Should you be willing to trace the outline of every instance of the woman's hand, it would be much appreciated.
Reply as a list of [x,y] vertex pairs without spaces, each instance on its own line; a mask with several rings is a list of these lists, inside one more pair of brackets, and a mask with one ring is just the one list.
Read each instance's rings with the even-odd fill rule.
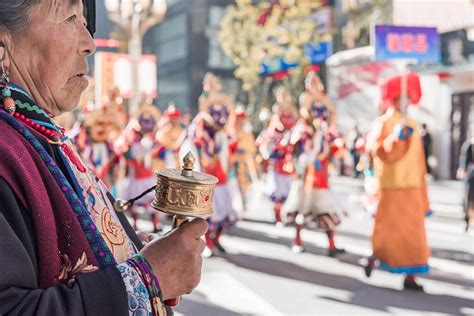
[[164,300],[171,299],[189,293],[199,284],[201,276],[202,259],[201,254],[205,248],[205,244],[201,237],[207,232],[207,224],[204,219],[196,218],[174,230],[168,234],[160,238],[152,240],[141,250],[142,254],[152,267],[158,279],[162,292]]
[[154,233],[150,233],[142,232],[137,231],[136,233],[139,239],[145,247],[145,245],[146,245],[153,240],[159,237],[159,235]]

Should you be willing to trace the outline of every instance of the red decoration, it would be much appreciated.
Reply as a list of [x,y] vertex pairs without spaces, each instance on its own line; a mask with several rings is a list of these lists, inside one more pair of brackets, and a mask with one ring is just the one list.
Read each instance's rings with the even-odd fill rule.
[[[401,98],[401,76],[399,75],[388,80],[381,86],[382,98],[383,101],[393,102]],[[419,75],[416,73],[410,73],[406,75],[407,89],[407,95],[409,100],[411,104],[417,104],[421,98],[422,94]]]
[[236,118],[243,119],[247,118],[248,117],[246,113],[243,109],[239,108],[235,111]]
[[164,111],[163,116],[167,118],[172,118],[179,119],[181,116],[181,112],[174,106],[170,106]]
[[289,76],[289,74],[288,70],[283,70],[285,71],[282,71],[275,73],[269,76],[273,79],[276,80],[280,80],[285,78]]
[[437,74],[440,80],[444,80],[449,78],[453,76],[453,74],[449,72],[441,72],[437,73]]
[[317,74],[318,73],[320,69],[320,65],[316,64],[310,66],[308,66],[305,71],[305,73],[306,75],[311,72],[313,72]]

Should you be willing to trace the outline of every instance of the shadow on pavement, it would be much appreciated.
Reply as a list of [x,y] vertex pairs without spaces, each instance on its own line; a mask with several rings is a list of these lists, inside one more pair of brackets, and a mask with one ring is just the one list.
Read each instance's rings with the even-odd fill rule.
[[179,313],[184,315],[201,316],[211,316],[215,315],[224,316],[241,316],[242,314],[231,311],[221,307],[213,305],[207,302],[203,296],[202,302],[197,302],[196,300],[184,299],[174,310]]
[[[432,257],[449,260],[453,260],[458,262],[467,263],[471,265],[474,263],[474,255],[470,253],[466,252],[447,249],[441,248],[432,247]],[[370,236],[352,232],[339,230],[336,236],[341,236],[360,240],[370,242],[371,239]],[[245,219],[245,221],[254,223],[273,224],[273,223],[267,221],[250,219]],[[305,243],[305,248],[309,248],[309,245]],[[251,232],[249,229],[245,231]],[[289,245],[291,245],[291,241],[289,241]],[[269,239],[274,240],[273,237]],[[242,229],[241,227],[237,229]]]
[[383,287],[379,287],[364,283],[357,279],[345,276],[333,274],[323,273],[307,269],[296,264],[284,261],[256,256],[243,254],[234,255],[228,254],[224,258],[229,262],[239,267],[271,275],[313,284],[352,292],[352,297],[347,301],[341,301],[334,298],[322,297],[340,302],[380,311],[388,312],[390,307],[415,311],[432,312],[451,314],[462,314],[460,310],[463,307],[474,308],[474,301],[453,296],[445,295],[433,295],[422,293],[399,291]]
[[[261,233],[239,227],[235,227],[228,233],[230,235],[238,237],[281,245],[291,248],[292,239],[283,237],[273,237],[267,236]],[[422,278],[453,284],[469,288],[474,288],[474,281],[463,278],[456,274],[447,273],[436,269],[432,269],[432,273],[427,275],[423,275]],[[455,260],[468,263],[472,263],[474,256],[464,252],[447,250],[433,249],[433,257],[443,258],[449,260]],[[337,259],[341,262],[361,267],[361,260],[365,260],[366,257],[351,252],[347,252],[344,254],[339,256]],[[305,253],[321,256],[327,256],[327,249],[316,246],[310,243],[305,243]],[[338,235],[354,237],[355,236],[364,236],[358,234],[342,232],[338,232]],[[470,256],[471,261],[457,260],[458,256]],[[338,245],[343,248],[345,245]],[[465,257],[466,260],[470,258]]]

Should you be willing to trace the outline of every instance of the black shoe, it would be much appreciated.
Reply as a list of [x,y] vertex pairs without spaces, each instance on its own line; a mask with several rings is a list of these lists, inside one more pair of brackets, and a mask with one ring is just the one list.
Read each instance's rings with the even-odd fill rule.
[[329,249],[328,252],[328,256],[333,257],[335,257],[346,252],[344,249],[335,248],[333,249]]
[[368,277],[370,277],[374,268],[374,263],[369,260],[367,264],[364,268],[365,274]]
[[404,282],[404,289],[409,290],[417,291],[420,292],[424,292],[423,286],[419,285],[414,279],[405,279]]
[[220,252],[225,254],[226,253],[227,253],[224,247],[218,242],[214,244],[214,247]]

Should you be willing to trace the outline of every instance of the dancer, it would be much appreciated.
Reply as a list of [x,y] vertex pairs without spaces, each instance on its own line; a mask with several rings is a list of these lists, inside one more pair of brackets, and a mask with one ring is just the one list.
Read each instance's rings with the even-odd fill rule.
[[[156,184],[156,179],[152,169],[152,154],[156,145],[155,137],[156,129],[160,114],[156,107],[150,104],[143,104],[135,114],[133,119],[128,124],[122,137],[117,141],[115,145],[119,154],[122,158],[121,165],[123,172],[126,176],[117,184],[118,194],[121,198],[127,200],[137,196],[151,187]],[[141,210],[150,215],[152,219],[154,232],[158,232],[162,230],[161,224],[159,223],[158,212],[151,207],[151,203],[154,197],[153,193],[149,193],[144,197],[137,201],[133,206],[129,208],[136,229],[137,225],[137,221]]]
[[[425,182],[426,168],[424,156],[422,139],[418,127],[414,121],[406,117],[406,108],[401,106],[401,81],[399,77],[387,82],[382,88],[382,94],[384,103],[387,107],[385,114],[380,117],[371,137],[375,140],[371,150],[374,160],[375,175],[377,179],[380,198],[372,237],[373,254],[364,270],[369,277],[377,261],[379,261],[381,268],[393,273],[405,274],[404,288],[423,292],[423,287],[416,282],[415,275],[429,272],[428,260],[430,252],[427,241],[424,223],[425,214],[429,208]],[[407,79],[408,85],[408,96],[412,104],[418,103],[421,93],[418,75],[410,74]]]
[[164,111],[162,116],[158,123],[158,130],[156,134],[157,148],[152,155],[153,161],[153,170],[156,170],[164,168],[179,169],[180,167],[179,150],[186,136],[186,131],[181,125],[181,112],[175,107],[174,103],[170,103],[167,109]]
[[211,73],[207,73],[204,78],[203,83],[203,93],[200,98],[199,103],[200,112],[195,120],[198,125],[194,133],[195,142],[198,146],[200,162],[203,172],[210,174],[218,178],[218,182],[214,191],[214,198],[213,203],[214,213],[208,220],[209,228],[205,236],[207,249],[203,255],[208,256],[217,254],[217,251],[221,253],[226,253],[226,251],[220,242],[220,237],[224,234],[227,229],[234,225],[237,219],[237,215],[231,203],[232,199],[229,189],[228,183],[229,161],[229,137],[225,130],[229,115],[233,110],[233,103],[230,97],[222,92],[222,87],[219,79]]
[[293,184],[285,210],[288,214],[287,218],[294,223],[296,232],[292,250],[297,253],[305,251],[301,237],[301,232],[307,222],[315,222],[318,227],[325,230],[328,240],[328,255],[334,257],[346,251],[336,247],[334,238],[336,227],[341,222],[339,212],[329,187],[328,165],[330,156],[330,151],[327,133],[327,125],[324,117],[318,117],[320,111],[313,106],[309,109],[302,106],[299,122],[293,130],[291,143],[299,150],[297,168],[298,179]]
[[255,161],[256,150],[255,139],[252,133],[252,127],[248,120],[247,114],[242,106],[238,106],[229,123],[228,132],[234,142],[234,146],[231,146],[232,155],[232,171],[235,175],[237,181],[239,192],[235,195],[240,195],[242,201],[238,204],[242,204],[243,210],[246,210],[246,204],[252,182],[257,176]]
[[269,127],[268,139],[269,143],[271,163],[273,170],[273,178],[275,189],[271,197],[274,204],[275,224],[279,227],[283,226],[281,214],[282,207],[288,197],[295,171],[294,158],[294,149],[290,143],[290,132],[296,123],[298,116],[297,111],[292,102],[290,93],[285,87],[281,86],[276,90],[276,103],[273,108],[274,112]]

